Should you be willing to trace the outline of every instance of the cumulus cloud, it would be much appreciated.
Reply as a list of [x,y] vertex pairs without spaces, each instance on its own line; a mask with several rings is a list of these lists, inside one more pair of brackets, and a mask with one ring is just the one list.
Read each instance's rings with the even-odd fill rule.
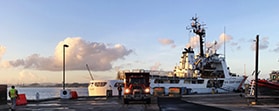
[[0,61],[2,57],[6,51],[6,48],[5,47],[0,45]]
[[231,46],[238,46],[238,43],[237,42],[233,42],[232,41]]
[[244,38],[241,38],[239,39],[235,42],[233,42],[235,41],[231,42],[231,44],[234,48],[235,46],[237,50],[240,50],[242,48],[241,44],[244,43],[246,43],[250,41]]
[[[223,33],[219,36],[219,40],[218,41],[210,42],[205,43],[206,45],[207,50],[209,48],[211,50],[216,50],[220,48],[224,43],[225,42],[233,41],[231,40],[233,39],[232,36],[228,35],[224,33]],[[200,44],[199,43],[200,39],[199,41],[199,36],[196,35],[190,38],[190,41],[187,45],[186,43],[186,47],[198,48],[201,46],[199,46]],[[238,45],[234,43],[232,44],[230,45]]]
[[30,71],[22,70],[20,73],[19,71],[18,80],[21,82],[27,83],[26,82],[28,83],[29,82],[42,82],[46,80],[46,78],[44,77],[38,76],[38,75],[31,72]]
[[124,70],[122,69],[126,67],[131,67],[132,65],[132,63],[125,63],[127,64],[122,64],[118,66],[115,66],[114,69],[116,71]]
[[271,51],[278,52],[279,52],[279,43],[277,43],[276,46],[276,48]]
[[0,66],[1,68],[5,68],[10,67],[10,65],[8,61],[1,61],[3,56],[4,55],[6,51],[6,47],[0,45],[0,62],[1,60]]
[[159,70],[159,68],[161,65],[161,63],[157,62],[152,66],[149,68],[152,70]]
[[268,38],[269,39],[268,37],[264,37],[263,39],[262,37],[259,48],[262,49],[267,49],[269,44]]
[[22,67],[28,69],[46,70],[53,71],[61,71],[62,67],[63,57],[63,45],[66,44],[70,47],[65,47],[65,55],[66,69],[69,70],[86,70],[85,64],[88,64],[94,67],[91,68],[95,71],[103,71],[112,69],[112,62],[117,60],[118,59],[124,59],[124,57],[129,55],[133,51],[120,44],[108,45],[102,43],[85,41],[79,37],[74,37],[72,38],[66,38],[65,40],[58,43],[55,49],[54,55],[49,57],[42,57],[41,55],[37,54],[33,54],[29,56],[24,59],[19,59],[11,61],[8,61],[8,65],[14,67]]
[[222,33],[219,37],[219,42],[222,44],[225,42],[231,41],[233,39],[232,36],[228,35],[224,33]]
[[199,46],[199,36],[196,35],[196,36],[191,37],[189,42],[190,43],[186,44],[186,47],[198,48]]
[[[231,36],[224,33],[223,33],[219,36],[219,40],[214,42],[215,43],[209,43],[207,46],[207,48],[212,47],[214,45],[215,45],[213,49],[213,50],[217,50],[218,49],[224,45],[224,42],[228,42],[232,40],[232,37]],[[235,43],[234,45],[236,45]]]
[[174,41],[166,38],[161,38],[157,40],[159,41],[159,43],[163,45],[171,45],[172,48],[175,48],[176,46],[174,43]]
[[[259,43],[259,49],[263,50],[268,48],[269,42],[268,40],[270,39],[267,37],[262,37],[264,38],[260,38]],[[251,49],[254,50],[256,49],[256,42],[252,42]]]

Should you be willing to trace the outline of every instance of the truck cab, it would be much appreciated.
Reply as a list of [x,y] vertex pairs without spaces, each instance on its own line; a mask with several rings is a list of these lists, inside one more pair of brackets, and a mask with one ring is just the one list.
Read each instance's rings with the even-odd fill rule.
[[123,100],[124,104],[128,104],[130,100],[131,101],[144,101],[148,104],[152,103],[151,102],[150,89],[150,83],[149,78],[150,74],[146,72],[127,72],[126,74],[125,72],[124,87],[124,95]]

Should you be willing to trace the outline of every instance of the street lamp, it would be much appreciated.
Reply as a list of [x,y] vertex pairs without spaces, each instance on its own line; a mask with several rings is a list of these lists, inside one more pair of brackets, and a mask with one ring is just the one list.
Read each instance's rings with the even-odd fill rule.
[[65,48],[70,46],[66,45],[68,44],[64,44],[63,47],[63,90],[65,90]]
[[68,44],[64,44],[63,47],[63,88],[60,92],[60,95],[61,99],[67,99],[71,98],[70,92],[72,91],[69,89],[65,89],[65,48],[70,46],[66,45]]
[[255,96],[255,104],[258,104],[258,73],[259,75],[258,70],[258,64],[259,50],[259,35],[257,35],[256,38],[256,46],[255,59],[255,63],[256,61],[255,66],[255,92],[254,90]]

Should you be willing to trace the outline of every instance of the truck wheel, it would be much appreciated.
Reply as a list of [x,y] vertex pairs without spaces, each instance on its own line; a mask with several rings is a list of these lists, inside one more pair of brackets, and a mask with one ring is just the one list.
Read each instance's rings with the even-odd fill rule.
[[151,104],[151,99],[150,98],[146,100],[147,105],[148,104]]
[[129,100],[125,99],[123,99],[124,104],[129,104]]

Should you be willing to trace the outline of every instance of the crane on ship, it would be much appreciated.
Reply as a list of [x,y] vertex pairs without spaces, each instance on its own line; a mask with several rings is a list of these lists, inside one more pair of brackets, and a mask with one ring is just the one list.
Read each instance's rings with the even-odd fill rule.
[[93,76],[87,63],[86,66],[91,78],[91,80],[94,80]]

